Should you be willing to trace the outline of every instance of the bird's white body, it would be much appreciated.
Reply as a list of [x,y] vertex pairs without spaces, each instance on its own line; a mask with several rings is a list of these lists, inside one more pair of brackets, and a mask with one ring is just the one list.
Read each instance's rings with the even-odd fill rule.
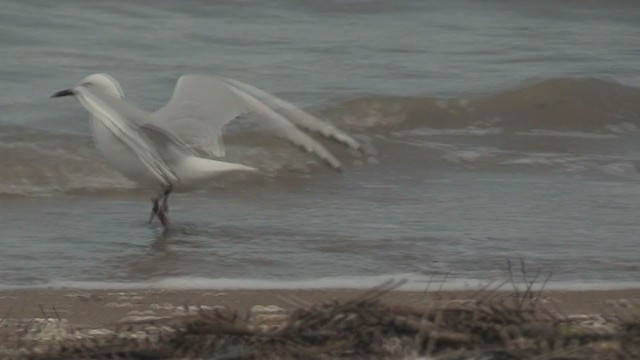
[[[108,129],[100,120],[92,117],[91,121],[93,130],[94,142],[97,150],[110,166],[127,178],[135,182],[144,188],[156,191],[161,188],[161,184],[155,176],[147,170],[135,153]],[[186,192],[198,189],[216,177],[233,171],[256,171],[256,169],[240,164],[218,161],[182,154],[174,149],[174,153],[168,163],[180,180],[172,184],[174,192]]]
[[101,121],[94,117],[91,117],[91,121],[94,143],[99,153],[106,161],[112,167],[127,178],[137,183],[145,188],[152,188],[156,189],[158,186],[158,180],[148,172],[143,164],[132,150],[128,147],[109,130]]

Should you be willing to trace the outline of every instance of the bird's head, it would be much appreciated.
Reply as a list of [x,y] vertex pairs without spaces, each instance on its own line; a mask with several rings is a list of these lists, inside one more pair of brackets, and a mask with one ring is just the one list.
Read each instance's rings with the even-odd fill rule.
[[101,73],[93,74],[86,77],[74,88],[62,90],[55,93],[50,97],[52,98],[75,95],[75,89],[78,87],[94,87],[115,97],[122,98],[125,96],[118,82],[114,78],[107,74]]

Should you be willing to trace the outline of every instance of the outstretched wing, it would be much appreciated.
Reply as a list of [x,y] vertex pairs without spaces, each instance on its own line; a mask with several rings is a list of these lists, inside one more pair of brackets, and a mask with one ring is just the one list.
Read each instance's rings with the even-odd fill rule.
[[355,150],[361,150],[361,144],[350,136],[334,126],[321,120],[296,106],[265,91],[239,81],[227,78],[225,81],[236,88],[256,98],[297,125],[310,131],[317,133],[341,143]]
[[154,123],[164,128],[170,129],[191,147],[211,156],[224,156],[225,154],[222,138],[222,131],[224,126],[237,117],[247,114],[249,110],[244,102],[236,96],[224,82],[216,78],[191,75],[185,75],[178,79],[172,97],[168,103],[154,114]]
[[331,125],[326,124],[300,109],[259,89],[235,80],[207,76],[185,75],[178,80],[173,96],[167,105],[155,113],[154,123],[167,128],[176,134],[188,145],[211,156],[224,156],[224,145],[222,140],[223,128],[231,121],[241,116],[251,113],[258,115],[277,135],[310,152],[315,154],[336,169],[340,169],[340,162],[321,144],[299,129],[297,125],[337,140],[354,148],[360,147],[357,142]]
[[158,127],[150,122],[151,114],[134,106],[119,98],[114,97],[97,89],[82,86],[75,89],[76,96],[84,107],[95,117],[99,120],[119,139],[134,152],[149,171],[164,185],[180,181],[176,175],[166,163],[161,155],[162,146],[172,145],[179,149],[181,148],[186,150],[186,146],[174,135],[164,129]]

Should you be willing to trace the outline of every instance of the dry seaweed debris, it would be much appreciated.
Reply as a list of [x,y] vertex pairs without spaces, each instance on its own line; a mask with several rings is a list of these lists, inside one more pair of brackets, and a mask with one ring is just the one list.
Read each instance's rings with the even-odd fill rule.
[[[399,286],[400,282],[387,282],[354,299],[307,304],[298,302],[299,307],[284,317],[272,317],[280,321],[257,325],[250,319],[243,319],[228,309],[201,310],[196,313],[147,321],[128,322],[109,329],[73,329],[62,319],[35,319],[13,332],[4,332],[0,353],[0,358],[37,359],[276,359],[355,359],[372,358],[409,359],[413,358],[438,359],[640,359],[640,318],[624,319],[600,316],[562,316],[539,303],[531,286],[509,294],[486,288],[471,300],[427,300],[422,308],[391,306],[380,301],[380,297]],[[6,330],[12,328],[6,319],[0,326]],[[51,336],[42,336],[43,328],[48,329]]]

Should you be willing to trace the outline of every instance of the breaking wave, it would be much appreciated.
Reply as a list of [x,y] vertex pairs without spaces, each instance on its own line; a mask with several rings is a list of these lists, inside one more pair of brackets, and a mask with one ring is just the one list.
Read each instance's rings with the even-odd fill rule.
[[343,124],[356,128],[385,128],[394,127],[409,128],[426,127],[434,129],[489,128],[499,128],[505,131],[523,131],[534,129],[589,132],[594,131],[637,131],[640,120],[640,89],[619,84],[611,81],[596,79],[557,78],[528,84],[514,89],[494,94],[446,99],[430,97],[407,97],[371,96],[352,99],[326,111]]
[[[630,177],[637,175],[635,156],[640,147],[634,145],[640,132],[640,89],[601,79],[557,78],[528,84],[498,93],[448,99],[429,97],[364,96],[339,100],[316,111],[366,144],[368,149],[366,155],[350,153],[330,143],[326,143],[347,165],[376,163],[380,166],[394,166],[398,161],[417,162],[431,166],[452,166],[470,168],[500,167],[504,169],[543,168],[573,172],[595,171],[607,175]],[[0,170],[0,194],[13,195],[131,191],[137,186],[114,172],[94,150],[90,135],[61,134],[23,127],[0,125]],[[259,167],[269,180],[305,175],[323,168],[312,156],[303,153],[274,137],[268,137],[246,130],[231,132],[227,138],[228,160]]]

